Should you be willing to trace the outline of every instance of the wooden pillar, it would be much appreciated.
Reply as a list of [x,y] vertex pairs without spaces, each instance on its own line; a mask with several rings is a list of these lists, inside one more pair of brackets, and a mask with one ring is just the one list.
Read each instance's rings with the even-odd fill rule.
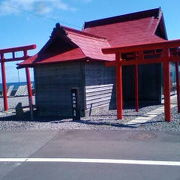
[[117,114],[117,119],[122,119],[123,109],[123,99],[122,84],[122,65],[120,63],[120,53],[116,53],[116,98]]
[[164,89],[164,105],[165,117],[165,121],[166,121],[170,122],[171,120],[170,104],[170,68],[169,64],[168,59],[163,63],[163,73],[164,85],[163,83]]
[[176,62],[175,67],[176,65],[176,84],[177,98],[178,112],[179,114],[180,112],[180,88],[179,75],[179,62]]
[[32,88],[31,84],[30,73],[28,68],[25,68],[26,74],[27,86],[28,90],[28,94],[29,106],[31,115],[31,119],[33,119],[33,105],[32,92]]
[[138,73],[138,65],[135,65],[135,77],[134,75],[135,83],[135,107],[137,113],[139,110],[139,88]]
[[3,95],[4,107],[4,111],[8,111],[8,103],[7,92],[6,77],[5,64],[4,60],[4,56],[2,53],[1,58],[1,67],[2,81],[2,85]]

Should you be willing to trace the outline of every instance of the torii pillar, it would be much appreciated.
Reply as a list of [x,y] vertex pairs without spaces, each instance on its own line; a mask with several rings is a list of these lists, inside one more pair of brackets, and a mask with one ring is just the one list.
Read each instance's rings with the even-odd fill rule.
[[117,117],[118,119],[122,119],[123,113],[123,90],[122,85],[123,87],[122,82],[122,66],[120,62],[121,60],[122,62],[121,58],[121,54],[119,53],[120,52],[116,53],[116,99],[117,113]]
[[179,73],[179,62],[176,62],[175,66],[176,68],[176,83],[177,97],[178,111],[179,114],[180,112],[180,86]]
[[8,105],[7,92],[6,78],[5,67],[4,55],[1,55],[1,68],[2,80],[2,84],[3,96],[4,110],[5,111],[9,110],[8,109]]

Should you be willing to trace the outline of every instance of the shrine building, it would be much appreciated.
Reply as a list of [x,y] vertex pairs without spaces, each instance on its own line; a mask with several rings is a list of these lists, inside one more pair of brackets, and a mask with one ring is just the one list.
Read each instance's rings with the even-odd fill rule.
[[[137,45],[151,43],[165,42],[168,40],[162,10],[158,8],[149,10],[118,16],[86,22],[82,30],[79,30],[57,24],[53,30],[49,40],[37,54],[21,63],[18,67],[32,67],[34,70],[35,92],[36,106],[40,115],[56,115],[64,117],[72,117],[72,91],[75,90],[77,92],[79,112],[81,116],[86,116],[105,112],[111,109],[116,109],[116,83],[115,68],[106,66],[106,62],[115,61],[115,56],[111,54],[103,54],[102,49],[112,47]],[[139,85],[139,97],[140,105],[157,104],[161,104],[162,94],[162,64],[153,64],[139,65],[138,71],[139,73],[138,79]],[[123,93],[124,105],[133,105],[135,98],[134,90],[135,88],[134,66],[124,66],[122,70],[123,76]],[[147,58],[152,58],[152,51],[145,52]],[[127,59],[131,60],[131,54],[124,54]],[[173,76],[173,63],[171,76]],[[157,52],[162,50],[156,49]]]

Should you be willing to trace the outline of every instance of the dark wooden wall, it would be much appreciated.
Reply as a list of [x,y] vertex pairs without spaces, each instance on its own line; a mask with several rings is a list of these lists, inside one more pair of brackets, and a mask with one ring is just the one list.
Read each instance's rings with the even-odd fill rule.
[[35,77],[36,99],[36,104],[40,115],[57,115],[61,116],[70,117],[72,116],[71,91],[72,88],[78,88],[80,94],[79,99],[80,97],[81,111],[81,112],[83,116],[84,108],[84,87],[83,82],[84,84],[83,66],[82,63],[78,62],[67,62],[65,63],[54,64],[48,65],[42,65],[34,68],[35,70]]
[[[67,62],[63,63],[47,65],[40,65],[34,68],[35,76],[36,102],[37,107],[40,115],[58,115],[64,117],[72,117],[71,90],[73,88],[78,88],[79,92],[80,106],[81,116],[88,115],[97,114],[102,113],[110,109],[116,109],[115,75],[115,71],[114,67],[106,67],[103,62]],[[152,103],[157,104],[161,102],[161,88],[162,84],[161,75],[161,65],[159,64],[151,65],[143,65],[139,66],[139,95],[141,103]],[[134,104],[134,67],[123,67],[123,95],[125,104]]]
[[[161,64],[151,64],[149,65],[139,65],[139,79],[138,77],[139,83],[139,98],[140,102],[142,105],[147,104],[157,104],[161,103],[161,97],[162,91],[161,93],[162,87],[162,73]],[[133,104],[134,102],[134,85],[135,87],[134,78],[134,67],[132,66],[124,66],[123,69],[123,92],[125,104]]]

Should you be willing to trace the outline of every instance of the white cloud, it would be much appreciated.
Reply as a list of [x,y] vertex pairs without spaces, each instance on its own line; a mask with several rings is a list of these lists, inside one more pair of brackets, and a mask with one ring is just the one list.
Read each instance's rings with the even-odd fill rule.
[[76,9],[61,1],[63,0],[3,0],[0,2],[0,6],[1,12],[0,10],[0,15],[5,15],[16,14],[20,13],[24,11],[30,12],[42,15],[49,14],[54,11],[59,10],[69,11],[73,11]]

